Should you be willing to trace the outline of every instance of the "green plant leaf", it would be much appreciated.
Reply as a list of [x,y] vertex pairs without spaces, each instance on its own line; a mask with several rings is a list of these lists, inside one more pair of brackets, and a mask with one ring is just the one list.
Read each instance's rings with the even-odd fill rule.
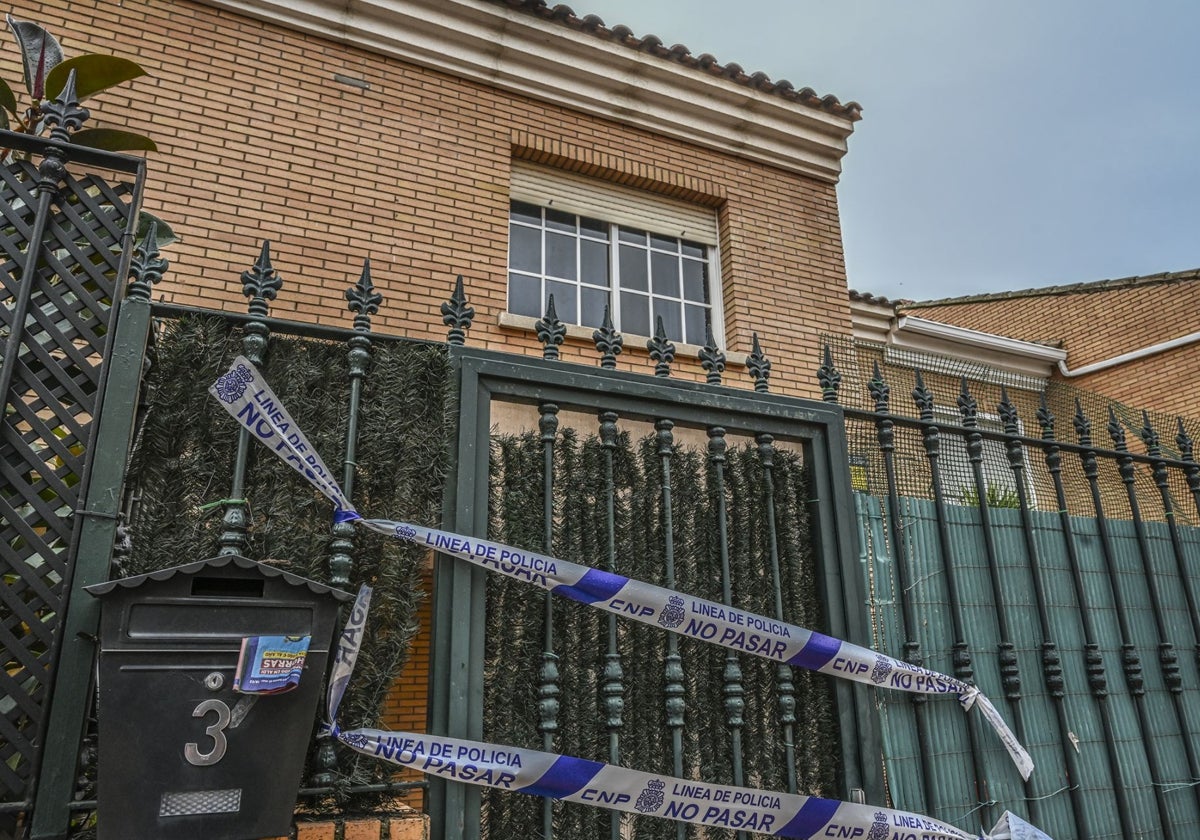
[[156,144],[149,138],[139,134],[117,129],[96,128],[77,131],[72,136],[72,142],[84,146],[109,151],[157,151]]
[[22,55],[25,86],[33,98],[40,102],[44,97],[46,74],[63,61],[64,55],[58,42],[47,30],[35,23],[17,20],[10,15],[6,15],[6,20],[16,40]]
[[[5,112],[18,116],[16,97],[11,88],[4,79],[0,79],[0,107]],[[5,120],[4,128],[8,128],[8,122],[6,117]]]
[[157,216],[146,211],[140,211],[135,239],[135,243],[140,243],[147,233],[151,222],[157,224],[155,237],[156,247],[163,248],[178,241],[178,237],[173,230],[170,225]]
[[72,69],[76,70],[76,94],[81,101],[97,93],[127,81],[146,75],[146,71],[134,62],[117,56],[98,54],[85,54],[65,60],[48,72],[45,84],[45,98],[52,100],[59,95]]

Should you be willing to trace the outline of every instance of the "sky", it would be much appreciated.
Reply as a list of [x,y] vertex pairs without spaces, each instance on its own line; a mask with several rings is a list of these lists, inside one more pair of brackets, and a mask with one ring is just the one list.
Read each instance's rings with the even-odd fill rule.
[[623,22],[639,36],[650,33],[729,63],[862,104],[864,113],[851,136],[838,193],[850,288],[894,299],[924,300],[1200,268],[1200,3],[1195,0],[626,0],[572,0],[576,14],[597,13],[610,27]]

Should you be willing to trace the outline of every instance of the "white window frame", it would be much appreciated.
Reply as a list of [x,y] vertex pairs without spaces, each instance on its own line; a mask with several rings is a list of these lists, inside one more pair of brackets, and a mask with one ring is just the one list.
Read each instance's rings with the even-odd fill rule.
[[[705,251],[711,329],[716,346],[725,347],[722,287],[716,213],[713,208],[689,203],[575,174],[514,160],[510,193],[511,200],[603,222],[608,226],[610,313],[616,330],[634,338],[648,338],[638,333],[629,333],[623,328],[621,315],[620,250],[619,228],[623,227],[700,245]],[[654,294],[652,278],[648,266],[646,298],[668,300],[680,306],[681,324],[686,336],[686,316],[682,298]],[[563,323],[578,324],[579,313],[570,314],[560,310],[558,314]],[[577,288],[598,288],[582,282],[581,266],[576,265],[576,280],[570,282]],[[506,310],[508,295],[507,276],[512,259],[510,235],[506,267]],[[541,295],[544,307],[547,281],[543,267],[541,274]],[[703,345],[704,337],[689,336],[688,346]],[[689,258],[677,252],[676,257],[681,261]],[[651,319],[649,332],[653,333],[655,325]],[[652,244],[643,248],[654,250]],[[589,330],[598,325],[586,325]]]

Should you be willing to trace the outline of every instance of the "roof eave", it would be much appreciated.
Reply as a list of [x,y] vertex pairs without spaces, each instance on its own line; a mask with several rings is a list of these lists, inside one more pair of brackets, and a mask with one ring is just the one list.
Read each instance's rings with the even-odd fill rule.
[[348,44],[474,81],[830,182],[837,182],[853,125],[849,118],[791,101],[584,34],[522,12],[481,0],[200,0],[205,3],[292,29]]

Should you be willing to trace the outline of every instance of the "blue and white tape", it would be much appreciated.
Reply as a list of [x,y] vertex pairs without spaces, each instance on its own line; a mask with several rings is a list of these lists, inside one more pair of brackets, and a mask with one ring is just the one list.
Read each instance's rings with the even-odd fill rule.
[[956,696],[966,711],[976,706],[998,735],[1023,778],[1028,779],[1034,766],[1031,758],[993,705],[978,689],[958,679],[804,628],[608,572],[502,544],[402,522],[362,518],[351,505],[313,448],[254,366],[242,356],[209,390],[232,416],[335,504],[339,521],[355,520],[370,530],[426,545],[437,551],[599,609],[740,652],[871,685],[921,694]]
[[[715,828],[737,829],[784,838],[844,837],[877,840],[976,840],[974,836],[946,823],[914,813],[805,796],[685,780],[569,756],[455,738],[363,728],[341,732],[337,724],[338,709],[363,639],[371,589],[362,587],[336,647],[335,662],[329,684],[327,706],[332,732],[342,743],[363,754],[423,772],[431,777],[590,805],[639,815],[662,817]],[[1038,831],[1007,812],[996,827],[1007,832],[996,837],[1051,840],[1042,833],[1013,834],[1014,826]]]

